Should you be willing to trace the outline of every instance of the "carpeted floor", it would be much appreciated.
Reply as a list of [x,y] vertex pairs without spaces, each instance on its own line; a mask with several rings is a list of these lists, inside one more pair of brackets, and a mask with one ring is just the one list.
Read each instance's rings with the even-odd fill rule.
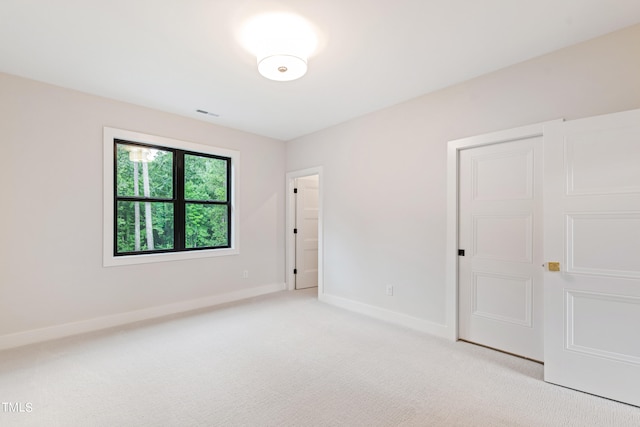
[[[640,426],[640,409],[542,382],[542,365],[466,343],[454,343],[384,323],[320,303],[315,298],[315,290],[282,293],[181,316],[0,352],[0,426]],[[23,412],[12,412],[5,403],[20,403]]]

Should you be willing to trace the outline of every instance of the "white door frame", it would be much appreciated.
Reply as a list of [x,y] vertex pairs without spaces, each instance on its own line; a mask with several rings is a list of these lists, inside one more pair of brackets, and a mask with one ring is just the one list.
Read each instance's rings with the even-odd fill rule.
[[322,166],[290,172],[286,174],[286,238],[285,269],[286,289],[291,290],[295,290],[295,276],[293,272],[295,265],[295,237],[293,230],[295,227],[295,200],[293,191],[295,184],[295,179],[310,176],[317,175],[319,188],[318,199],[318,295],[323,295],[323,177]]
[[550,121],[461,139],[449,141],[447,149],[447,211],[446,246],[447,250],[446,259],[446,336],[455,341],[459,339],[458,328],[458,250],[459,184],[458,180],[459,174],[459,155],[461,150],[483,146],[543,136],[545,125],[559,122],[564,119]]

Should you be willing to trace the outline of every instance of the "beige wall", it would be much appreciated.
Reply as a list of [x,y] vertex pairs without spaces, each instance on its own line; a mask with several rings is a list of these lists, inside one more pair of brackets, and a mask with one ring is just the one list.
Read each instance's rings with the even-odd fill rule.
[[[4,335],[203,298],[284,283],[284,143],[182,117],[76,92],[0,73],[0,133],[2,152],[0,159],[0,180],[2,204],[0,211],[0,340]],[[240,255],[234,256],[106,268],[102,267],[102,164],[103,126],[113,127],[241,151],[240,196]],[[241,270],[249,270],[249,279],[241,279]]]
[[[445,323],[446,145],[449,140],[560,118],[570,119],[640,108],[640,24],[627,29],[486,75],[468,82],[400,104],[290,142],[287,146],[287,171],[323,166],[325,214],[324,228],[325,260],[324,290],[327,295],[344,298],[439,324]],[[395,284],[395,296],[385,296],[385,284]]]

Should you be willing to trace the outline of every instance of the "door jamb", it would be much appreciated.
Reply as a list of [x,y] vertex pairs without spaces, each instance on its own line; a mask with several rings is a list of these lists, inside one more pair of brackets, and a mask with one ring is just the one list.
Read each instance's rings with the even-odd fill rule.
[[458,251],[459,187],[459,156],[461,150],[543,136],[545,126],[563,121],[563,119],[549,121],[460,139],[448,141],[447,146],[447,211],[446,246],[447,250],[446,263],[446,336],[453,341],[457,341],[459,337],[458,324]]
[[323,168],[319,166],[286,173],[286,234],[285,269],[286,289],[291,291],[295,289],[295,278],[293,271],[295,264],[295,237],[293,232],[295,221],[295,200],[293,191],[296,178],[317,175],[319,188],[318,199],[318,296],[323,294],[323,209]]

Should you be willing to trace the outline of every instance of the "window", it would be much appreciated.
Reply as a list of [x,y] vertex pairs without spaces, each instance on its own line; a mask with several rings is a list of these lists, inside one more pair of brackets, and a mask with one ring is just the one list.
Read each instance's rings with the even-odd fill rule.
[[234,200],[234,171],[237,171],[239,156],[237,152],[109,128],[105,128],[105,244],[104,265],[116,265],[233,254],[238,252],[234,240],[237,233],[237,215]]

